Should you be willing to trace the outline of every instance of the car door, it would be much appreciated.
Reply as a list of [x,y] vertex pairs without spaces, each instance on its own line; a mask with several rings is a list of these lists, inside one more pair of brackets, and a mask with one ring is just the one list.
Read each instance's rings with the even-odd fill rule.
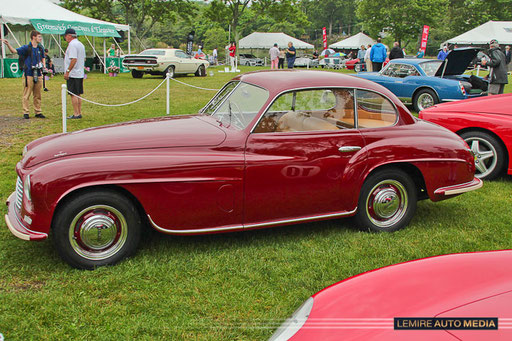
[[178,73],[192,73],[196,71],[197,67],[197,61],[191,57],[191,56],[180,50],[176,50],[175,55],[178,61],[176,71]]
[[353,180],[362,174],[365,167],[366,152],[363,139],[359,131],[355,128],[353,90],[347,89],[315,89],[289,92],[277,98],[260,120],[249,136],[246,143],[245,195],[244,226],[249,227],[287,221],[297,221],[324,216],[342,216],[355,209],[359,191]]

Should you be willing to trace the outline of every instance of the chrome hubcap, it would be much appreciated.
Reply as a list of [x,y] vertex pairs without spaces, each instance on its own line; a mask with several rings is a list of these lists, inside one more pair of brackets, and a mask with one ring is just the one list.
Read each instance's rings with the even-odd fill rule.
[[475,176],[479,178],[483,178],[490,174],[496,167],[497,161],[497,153],[495,149],[491,143],[484,139],[477,137],[471,137],[464,140],[470,147],[474,155],[476,171]]
[[383,180],[373,187],[367,199],[366,206],[368,216],[372,223],[381,228],[388,228],[400,221],[406,213],[408,199],[405,187],[399,182],[395,180]]
[[127,224],[123,215],[116,209],[110,206],[102,205],[96,205],[87,208],[78,213],[70,225],[69,232],[69,240],[72,247],[75,252],[86,259],[95,260],[102,260],[110,257],[119,251],[126,241],[127,237]]
[[434,98],[428,93],[422,93],[418,98],[418,108],[420,111],[425,109],[434,105]]

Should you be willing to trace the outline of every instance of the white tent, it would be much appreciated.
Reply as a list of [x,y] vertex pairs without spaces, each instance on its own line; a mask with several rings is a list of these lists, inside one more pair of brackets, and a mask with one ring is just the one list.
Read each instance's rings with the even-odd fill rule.
[[373,45],[377,42],[365,34],[361,32],[357,34],[345,39],[335,43],[329,45],[330,48],[337,49],[359,49],[362,45],[366,46],[369,44]]
[[276,42],[280,48],[287,47],[288,43],[292,42],[294,47],[297,49],[312,49],[315,47],[313,45],[292,37],[282,32],[274,33],[253,32],[249,35],[239,40],[239,49],[270,49]]
[[[41,32],[51,34],[53,39],[60,45],[60,40],[58,41],[53,35],[57,31],[63,31],[72,25],[83,25],[83,29],[90,29],[90,34],[80,32],[77,30],[78,35],[110,37],[119,36],[117,31],[128,31],[128,46],[129,54],[131,49],[130,42],[130,26],[122,24],[112,23],[87,17],[73,12],[61,7],[49,0],[0,0],[0,37],[3,39],[8,32],[4,32],[4,25],[10,32],[9,24],[32,25]],[[1,77],[3,77],[3,69],[6,50],[4,44],[1,44],[1,59]],[[98,55],[96,51],[93,46],[94,53]],[[19,44],[14,36],[15,41]],[[36,25],[35,21],[39,22]],[[45,31],[51,31],[51,33]]]
[[500,44],[512,44],[512,21],[489,21],[473,29],[453,38],[446,41],[442,44],[472,44],[476,45],[489,43],[491,39],[497,39]]

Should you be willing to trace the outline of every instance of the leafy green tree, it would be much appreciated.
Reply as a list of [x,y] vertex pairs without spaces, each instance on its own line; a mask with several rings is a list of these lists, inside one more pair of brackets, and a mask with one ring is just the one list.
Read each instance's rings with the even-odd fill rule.
[[343,27],[343,29],[350,33],[352,26],[358,23],[355,13],[356,7],[356,0],[302,0],[302,6],[303,10],[312,24],[312,29],[317,30],[326,27],[328,36],[331,39],[333,32],[333,28],[337,26]]

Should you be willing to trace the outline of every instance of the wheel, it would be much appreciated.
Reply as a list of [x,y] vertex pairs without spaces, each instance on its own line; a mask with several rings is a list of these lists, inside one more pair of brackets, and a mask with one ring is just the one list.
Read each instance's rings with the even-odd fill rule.
[[439,103],[437,96],[433,90],[429,89],[422,89],[416,93],[413,99],[413,104],[415,111],[419,113],[420,111]]
[[409,176],[401,170],[393,168],[389,168],[370,175],[363,184],[358,203],[358,209],[355,216],[356,222],[361,228],[377,232],[390,232],[398,230],[408,225],[415,212],[417,203],[417,192],[415,184]]
[[175,76],[175,67],[171,65],[172,66],[167,67],[163,74],[163,78],[166,78],[167,73],[171,74],[170,75],[170,78],[174,78]]
[[143,72],[135,70],[132,70],[131,73],[133,78],[142,78],[144,74]]
[[461,134],[461,136],[469,146],[475,157],[475,163],[476,169],[475,176],[481,179],[491,180],[497,177],[503,172],[505,164],[505,150],[499,141],[494,137],[488,133],[477,131],[468,131]]
[[356,64],[354,67],[354,71],[358,73],[361,72],[361,66],[360,64]]
[[98,190],[80,195],[67,202],[56,212],[52,226],[53,238],[56,248],[62,259],[75,268],[86,269],[92,269],[101,266],[114,264],[134,253],[138,245],[142,226],[140,215],[130,200],[117,192],[104,190]]
[[195,76],[199,76],[203,77],[206,76],[206,72],[205,67],[204,65],[200,65],[195,73]]

